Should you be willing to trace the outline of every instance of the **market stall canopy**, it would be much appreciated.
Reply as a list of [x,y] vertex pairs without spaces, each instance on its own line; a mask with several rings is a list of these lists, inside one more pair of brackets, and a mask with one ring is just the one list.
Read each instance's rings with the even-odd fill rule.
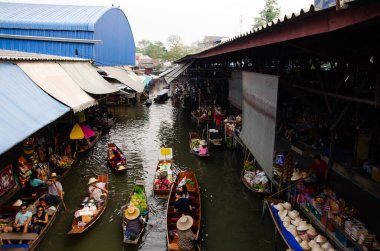
[[159,78],[163,77],[172,71],[176,69],[177,69],[178,65],[174,66],[159,74],[158,77]]
[[55,63],[43,63],[40,62],[36,63],[18,63],[18,66],[41,88],[56,99],[60,101],[73,109],[74,113],[80,111],[97,104],[97,101],[90,96],[80,88],[77,84],[63,69],[59,64]]
[[9,63],[1,63],[0,66],[0,155],[22,141],[29,136],[50,123],[54,121],[66,113],[70,111],[70,108],[62,104],[51,97],[42,90],[16,65]]
[[186,70],[193,62],[195,60],[190,60],[190,61],[186,63],[182,63],[177,66],[171,71],[164,76],[165,81],[169,84],[170,83]]
[[66,72],[82,89],[88,93],[93,94],[106,94],[118,92],[120,90],[105,80],[100,76],[96,70],[96,68],[92,66],[89,62],[79,62],[75,63],[69,62],[61,62],[60,65]]
[[107,73],[108,76],[116,79],[127,86],[139,93],[143,92],[145,86],[142,80],[132,71],[127,71],[126,69],[122,68],[108,66],[104,66],[102,67],[98,67],[102,70]]
[[95,133],[88,125],[84,124],[80,124],[76,123],[72,129],[70,135],[70,139],[77,140],[85,138],[89,138],[96,135],[95,134]]

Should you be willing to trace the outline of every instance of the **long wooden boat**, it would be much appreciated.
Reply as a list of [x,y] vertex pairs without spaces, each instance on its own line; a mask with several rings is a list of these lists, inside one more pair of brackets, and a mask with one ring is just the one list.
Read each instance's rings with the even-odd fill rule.
[[[117,172],[125,171],[126,169],[126,158],[122,151],[113,143],[109,143],[108,145],[107,156],[107,162],[110,167]],[[117,160],[112,158],[113,155],[118,155]]]
[[197,110],[195,110],[191,112],[191,116],[192,120],[196,122],[198,126],[202,124],[203,125],[204,125],[208,124],[212,122],[212,119],[207,116],[202,118],[202,115],[204,114],[199,114]]
[[162,103],[168,100],[169,98],[168,93],[169,95],[169,90],[167,89],[162,89],[162,90],[156,93],[156,97],[154,98],[154,102],[157,103]]
[[[173,175],[174,173],[174,168],[172,158],[172,149],[170,148],[161,148],[158,163],[156,167],[155,180],[154,178],[153,186],[153,190],[155,195],[159,198],[163,199],[167,199],[170,193],[171,186],[173,185],[174,179]],[[156,184],[156,182],[160,179],[159,174],[162,170],[167,172],[167,179],[169,184],[167,189],[158,188]]]
[[253,192],[259,197],[263,197],[269,195],[271,192],[269,185],[264,189],[262,190],[253,188],[247,181],[244,176],[246,171],[243,167],[241,174],[241,176],[240,178],[245,187],[249,189],[249,190]]
[[[24,233],[20,232],[2,233],[0,235],[0,240],[7,241],[7,240],[18,243],[21,239],[22,240],[30,243],[21,245],[17,244],[8,244],[0,245],[0,250],[21,250],[19,251],[25,250],[30,251],[34,250],[37,246],[42,240],[51,227],[56,218],[58,212],[61,206],[61,203],[54,207],[57,209],[45,209],[45,211],[48,215],[48,222],[46,226],[42,230],[39,234],[35,233]],[[10,217],[11,216],[15,216],[20,209],[20,207],[9,207],[6,213],[11,213]],[[28,210],[33,209],[32,212],[34,214],[40,199],[37,199]],[[44,196],[46,195],[41,195]]]
[[[103,200],[98,202],[91,203],[91,199],[90,201],[87,195],[81,203],[81,205],[86,206],[84,207],[91,206],[96,207],[96,209],[92,211],[92,215],[90,214],[85,214],[84,212],[82,215],[79,207],[78,209],[75,213],[74,219],[72,223],[72,229],[67,233],[70,234],[78,234],[82,233],[94,224],[100,217],[104,212],[107,206],[108,202],[109,195],[105,194]],[[103,183],[105,184],[104,189],[108,189],[108,175],[106,174],[104,175],[99,175],[98,178],[98,183]]]
[[[137,237],[136,235],[136,238],[132,240],[127,238],[126,235],[127,222],[125,216],[124,218],[124,213],[127,209],[131,202],[132,204],[140,209],[140,216],[142,216],[145,220],[145,222],[147,222],[149,217],[149,207],[146,194],[145,188],[145,184],[143,180],[136,180],[135,183],[133,190],[130,195],[127,201],[122,210],[122,218],[123,218],[122,222],[123,238],[123,242],[127,244],[137,244],[142,234],[145,229],[145,223],[143,226],[141,231]],[[142,197],[141,194],[143,194],[145,200],[144,201],[146,205],[146,210],[144,211],[143,212],[141,207],[144,207],[143,205],[141,206],[141,201],[136,201],[133,196],[136,196],[135,194],[138,194],[137,197]],[[142,191],[142,193],[140,192],[138,191]]]
[[[172,206],[176,199],[175,194],[177,191],[177,187],[183,179],[188,180],[193,184],[186,184],[187,188],[188,186],[189,197],[192,206],[195,207],[195,211],[186,214],[192,217],[194,221],[191,229],[196,236],[196,238],[199,242],[199,237],[201,222],[201,198],[199,186],[196,177],[194,173],[189,171],[183,171],[178,174],[175,182],[171,189],[167,205],[167,215],[166,219],[167,229],[166,227],[167,246],[169,251],[175,251],[180,250],[178,244],[178,237],[176,223],[183,213],[179,212],[175,212],[174,208]],[[196,246],[196,250],[201,250],[199,243]]]
[[200,155],[199,152],[195,151],[194,148],[195,146],[199,146],[200,142],[202,139],[197,132],[189,132],[189,141],[190,153],[191,153],[199,157],[204,158],[210,157],[210,154],[209,149],[206,155]]
[[88,144],[78,145],[78,149],[77,151],[78,153],[82,153],[86,152],[92,148],[98,141],[100,138],[102,134],[102,129],[98,130],[100,131],[96,131],[96,135],[93,137],[91,138],[93,138]]

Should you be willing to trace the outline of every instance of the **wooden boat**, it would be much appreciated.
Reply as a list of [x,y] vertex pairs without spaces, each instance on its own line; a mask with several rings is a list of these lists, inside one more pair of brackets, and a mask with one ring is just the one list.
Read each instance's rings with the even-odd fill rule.
[[161,91],[157,92],[155,99],[154,97],[154,102],[157,103],[162,103],[168,100],[169,99],[168,92],[169,94],[169,90],[167,89],[162,89]]
[[[140,209],[140,216],[142,216],[145,220],[145,222],[147,222],[149,217],[149,207],[146,194],[145,188],[144,186],[145,184],[143,180],[136,180],[135,182],[134,189],[131,193],[129,197],[127,202],[123,208],[122,213],[123,221],[122,219],[123,238],[123,242],[127,244],[137,244],[142,234],[145,229],[145,225],[143,225],[142,229],[138,236],[133,240],[128,239],[127,240],[125,231],[126,233],[127,222],[125,216],[124,218],[124,213],[126,209],[127,209],[131,202]],[[140,207],[135,203],[137,202],[133,202],[133,195],[134,197],[137,192],[135,187],[139,187],[140,192],[142,189],[143,193],[144,197],[145,196],[146,209],[143,213]]]
[[96,135],[92,137],[91,137],[89,141],[83,144],[78,144],[78,148],[77,152],[79,153],[83,153],[88,151],[89,150],[97,143],[100,138],[100,137],[102,134],[102,129],[98,130],[100,131],[96,131]]
[[[167,205],[167,215],[166,219],[167,229],[166,227],[167,246],[169,251],[175,251],[180,250],[178,246],[178,239],[176,223],[183,213],[179,212],[175,212],[172,206],[176,199],[175,194],[177,190],[178,184],[184,179],[189,180],[194,184],[186,184],[187,188],[188,186],[189,197],[192,206],[196,208],[194,212],[188,213],[186,214],[192,217],[194,221],[191,229],[196,236],[196,238],[199,242],[199,235],[201,223],[201,199],[199,186],[196,177],[194,173],[189,171],[183,171],[178,174],[175,182],[171,189],[170,194]],[[199,245],[197,245],[195,250],[201,250]]]
[[[158,163],[156,168],[156,172],[155,177],[153,184],[153,190],[155,195],[159,198],[163,199],[167,199],[170,193],[170,190],[172,185],[174,181],[173,174],[173,170],[174,168],[172,158],[173,158],[172,153],[172,148],[161,148]],[[167,173],[167,178],[170,183],[171,183],[167,189],[161,189],[159,188],[155,185],[158,179],[159,179],[159,175],[160,171],[166,171]]]
[[200,114],[197,110],[195,110],[191,112],[191,117],[193,121],[197,123],[198,126],[202,124],[204,125],[208,124],[212,122],[212,119],[207,116],[203,117],[201,116],[204,114]]
[[191,153],[199,157],[204,158],[210,157],[210,153],[208,150],[207,154],[203,155],[200,155],[196,150],[195,152],[194,147],[199,146],[202,139],[197,132],[189,132],[189,141],[190,153]]
[[[90,207],[95,205],[96,209],[92,211],[92,215],[83,213],[82,215],[80,211],[81,209],[82,208],[78,208],[78,209],[75,213],[74,219],[72,223],[72,229],[67,233],[70,234],[78,234],[82,233],[94,224],[100,217],[104,212],[106,208],[108,203],[108,199],[109,195],[105,194],[103,199],[101,201],[92,203],[88,196],[86,196],[81,204],[81,206],[87,207],[90,206]],[[98,181],[99,183],[103,183],[105,184],[104,189],[108,189],[108,175],[106,174],[104,175],[99,175],[98,177]]]
[[215,129],[209,129],[208,132],[208,137],[209,144],[213,145],[214,146],[222,146],[223,139],[224,138],[220,135],[219,130]]
[[251,186],[244,177],[246,171],[243,167],[241,174],[241,176],[240,178],[245,187],[247,187],[250,191],[254,192],[257,196],[262,197],[266,196],[272,193],[269,187],[269,182],[268,185],[265,189],[256,189]]
[[[48,222],[46,226],[42,230],[39,234],[33,233],[12,232],[8,233],[0,233],[0,240],[7,241],[14,241],[17,243],[21,240],[25,242],[29,242],[31,243],[21,245],[23,246],[21,248],[19,244],[9,244],[0,245],[0,250],[21,250],[19,251],[25,250],[30,251],[34,250],[37,246],[42,240],[51,227],[54,221],[61,206],[61,203],[56,206],[56,210],[50,209],[45,209],[45,211],[48,215]],[[3,217],[9,215],[10,217],[14,217],[21,207],[9,206],[6,211],[1,210],[0,214]],[[40,199],[35,200],[28,208],[33,214],[36,213],[36,209]],[[4,216],[3,212],[7,213]],[[41,195],[44,196],[46,195]]]
[[[109,143],[108,145],[107,158],[107,162],[110,167],[114,170],[118,172],[125,171],[126,169],[126,158],[122,151],[113,143]],[[111,157],[113,156],[117,156],[115,158]]]

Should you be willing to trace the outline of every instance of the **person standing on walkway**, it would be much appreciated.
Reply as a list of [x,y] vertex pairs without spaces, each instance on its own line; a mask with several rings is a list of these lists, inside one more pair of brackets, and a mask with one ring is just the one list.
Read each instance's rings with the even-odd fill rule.
[[48,193],[45,200],[48,205],[58,205],[63,198],[63,194],[64,194],[63,190],[62,185],[58,180],[57,182],[57,175],[56,173],[52,173],[50,177],[50,180],[47,181],[48,187]]
[[313,174],[316,178],[316,183],[317,187],[320,187],[325,184],[327,176],[328,165],[327,164],[321,157],[320,155],[315,155],[314,158],[314,164],[310,167],[309,172],[308,174],[312,176]]

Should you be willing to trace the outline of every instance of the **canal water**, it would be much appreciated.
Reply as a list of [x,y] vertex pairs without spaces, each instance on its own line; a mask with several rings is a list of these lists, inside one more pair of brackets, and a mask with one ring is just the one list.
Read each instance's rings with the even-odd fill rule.
[[[164,146],[173,148],[175,165],[181,170],[190,170],[195,172],[201,188],[202,206],[202,227],[201,231],[202,250],[217,251],[223,251],[274,250],[274,226],[267,211],[262,218],[262,201],[244,187],[240,181],[240,174],[244,157],[241,151],[219,148],[210,149],[213,158],[206,160],[201,160],[189,153],[188,138],[188,132],[197,129],[195,124],[191,122],[189,113],[179,108],[174,107],[169,99],[165,104],[154,104],[148,108],[143,105],[110,107],[110,111],[114,113],[118,120],[108,133],[104,134],[94,148],[84,155],[62,183],[65,191],[65,202],[70,212],[61,211],[53,226],[36,250],[43,251],[55,251],[68,250],[72,251],[131,250],[140,250],[155,251],[166,250],[166,231],[165,219],[166,201],[155,197],[152,190],[155,171],[158,159],[159,149]],[[104,214],[94,225],[83,234],[75,236],[68,235],[73,217],[73,213],[87,191],[87,183],[90,177],[105,173],[109,175],[109,187],[111,198]],[[122,244],[121,217],[121,208],[125,203],[137,178],[145,181],[150,211],[148,226],[138,246],[126,246]],[[107,143],[115,142],[127,156],[127,172],[118,174],[111,171],[106,164]]]

